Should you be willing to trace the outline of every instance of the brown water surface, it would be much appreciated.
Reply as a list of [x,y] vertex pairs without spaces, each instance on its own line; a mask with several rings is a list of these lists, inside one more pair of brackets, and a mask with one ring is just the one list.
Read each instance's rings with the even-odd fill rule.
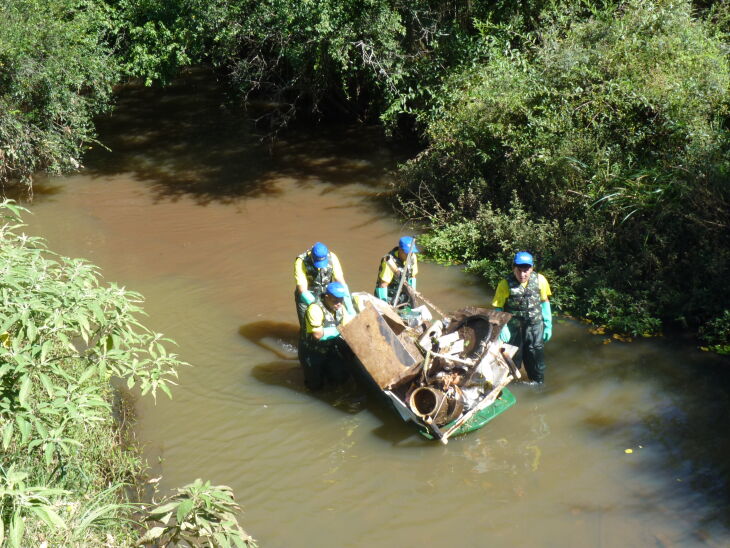
[[[519,403],[478,432],[442,445],[424,440],[368,392],[354,385],[313,395],[304,388],[296,354],[296,320],[292,298],[294,257],[319,239],[340,256],[352,289],[372,291],[379,257],[414,228],[400,225],[379,195],[389,183],[388,170],[405,157],[387,144],[377,129],[348,126],[289,131],[270,149],[261,144],[244,117],[222,106],[223,98],[211,77],[198,73],[165,91],[131,88],[121,90],[117,112],[101,124],[101,138],[112,151],[94,150],[80,175],[37,184],[29,231],[47,237],[50,247],[64,255],[85,257],[102,267],[105,278],[141,292],[147,297],[148,324],[178,341],[180,357],[195,366],[182,370],[173,400],[138,399],[136,433],[164,491],[201,477],[232,486],[245,511],[241,522],[266,547],[561,547],[730,546],[728,364],[679,342],[663,339],[607,344],[574,321],[558,320],[548,349],[547,387],[542,392],[524,384],[513,387]],[[444,310],[490,303],[490,289],[459,269],[423,264],[418,287]]]

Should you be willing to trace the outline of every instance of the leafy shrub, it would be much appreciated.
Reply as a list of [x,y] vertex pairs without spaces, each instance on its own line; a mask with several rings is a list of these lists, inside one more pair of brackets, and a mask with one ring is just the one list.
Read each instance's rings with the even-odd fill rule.
[[610,288],[597,288],[588,300],[587,310],[585,315],[589,319],[612,330],[637,336],[646,335],[655,335],[662,325],[659,319],[650,315],[651,307],[648,300],[634,297],[627,299],[626,295]]
[[93,117],[109,108],[113,86],[117,79],[116,64],[105,41],[103,18],[105,14],[99,2],[92,0],[4,0],[0,5],[0,184],[19,181],[29,185],[35,172],[44,170],[56,174],[78,169],[86,149],[95,139]]
[[137,455],[124,453],[118,442],[120,435],[112,414],[112,392],[109,381],[112,376],[126,380],[127,386],[155,396],[159,390],[168,395],[182,362],[165,348],[168,339],[147,329],[139,322],[141,296],[113,284],[101,284],[97,268],[84,261],[61,257],[46,249],[42,240],[21,233],[20,208],[7,201],[0,203],[0,291],[3,297],[0,307],[0,440],[3,449],[0,461],[0,522],[13,546],[36,545],[39,538],[53,539],[53,545],[83,544],[100,545],[113,530],[122,546],[131,542],[123,523],[131,518],[131,505],[117,502],[124,499],[124,486],[134,481],[142,466]]
[[419,244],[423,247],[427,257],[441,264],[461,263],[477,257],[480,249],[480,235],[477,224],[469,219],[460,223],[450,224],[437,231],[420,237]]
[[[539,254],[540,268],[555,272],[556,281],[571,295],[565,302],[577,314],[604,315],[600,308],[618,314],[612,325],[630,332],[655,331],[656,319],[699,318],[730,305],[728,294],[721,287],[729,266],[730,143],[727,128],[730,99],[730,68],[723,36],[713,25],[693,16],[690,2],[631,2],[594,10],[589,18],[576,17],[572,6],[544,13],[538,30],[515,44],[485,34],[489,58],[451,77],[442,92],[443,109],[428,125],[429,148],[401,168],[401,199],[421,214],[431,217],[440,253],[462,254],[462,260],[488,260],[488,266],[513,250],[525,248]],[[628,302],[643,304],[627,308],[605,290],[616,291]],[[460,243],[446,243],[452,223]],[[468,235],[479,232],[478,243]]]
[[701,328],[699,333],[701,338],[708,344],[713,351],[723,354],[730,354],[730,310],[725,310],[721,315],[709,321]]
[[113,43],[116,58],[122,74],[127,77],[139,78],[148,86],[155,84],[169,84],[182,68],[203,61],[212,61],[223,44],[234,45],[229,36],[238,28],[224,24],[224,20],[233,8],[228,2],[193,0],[147,0],[143,2],[132,0],[99,0],[99,5],[106,5],[109,42]]
[[467,271],[481,276],[486,280],[495,288],[500,279],[506,276],[510,271],[511,262],[507,257],[500,260],[493,260],[484,258],[469,262],[466,266]]
[[60,489],[54,489],[41,486],[27,486],[25,481],[29,474],[15,470],[12,466],[7,470],[0,469],[0,521],[0,545],[4,545],[5,538],[5,531],[7,531],[8,546],[15,548],[21,547],[25,529],[25,523],[28,518],[34,518],[53,528],[66,528],[66,524],[57,513],[51,499],[68,493]]
[[[700,21],[691,19],[689,3],[629,2],[619,11],[607,10],[586,21],[574,21],[570,12],[553,16],[542,28],[532,52],[493,48],[489,62],[452,78],[443,116],[429,126],[430,148],[415,164],[424,162],[433,182],[463,192],[481,178],[486,181],[483,196],[500,208],[511,200],[514,191],[531,210],[563,214],[605,198],[616,220],[635,209],[655,208],[658,203],[677,205],[676,199],[687,183],[687,166],[699,166],[710,157],[724,154],[718,117],[727,113],[727,91],[730,73],[722,45],[710,36]],[[418,170],[409,179],[411,184],[421,184]]]
[[225,547],[235,546],[239,548],[255,548],[258,544],[239,526],[235,515],[241,508],[235,503],[231,489],[226,486],[214,486],[198,479],[193,483],[177,489],[177,493],[165,499],[158,505],[149,509],[146,521],[153,525],[137,543],[146,544],[151,543],[155,546],[178,546],[183,542],[194,545]]

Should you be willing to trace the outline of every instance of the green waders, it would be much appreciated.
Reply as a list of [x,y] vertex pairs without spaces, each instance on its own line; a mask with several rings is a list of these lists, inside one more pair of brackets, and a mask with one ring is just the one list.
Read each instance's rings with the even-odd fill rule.
[[514,314],[508,325],[511,335],[509,344],[517,346],[518,350],[514,357],[515,364],[519,365],[524,362],[525,369],[530,380],[539,383],[544,382],[545,367],[544,356],[543,325],[540,297],[538,274],[534,271],[524,288],[511,272],[506,279],[510,290],[510,294],[505,303],[504,310]]
[[[339,336],[325,340],[318,340],[310,333],[302,332],[300,336],[298,356],[304,372],[304,383],[311,390],[321,389],[327,381],[336,385],[344,383],[348,379],[350,372],[349,363],[354,357],[349,347]],[[343,310],[335,314],[322,304],[318,303],[322,310],[324,319],[322,327],[326,328],[340,325],[343,320]]]
[[326,341],[318,341],[309,336],[301,338],[298,355],[304,372],[304,384],[311,390],[320,390],[327,382],[337,385],[344,383],[350,376],[348,361],[352,359],[352,353],[348,346],[339,337]]
[[514,357],[515,364],[518,366],[523,363],[529,379],[538,383],[543,383],[545,371],[543,329],[543,324],[541,319],[536,322],[531,322],[517,318],[512,318],[508,324],[511,335],[509,344],[517,346],[518,350]]

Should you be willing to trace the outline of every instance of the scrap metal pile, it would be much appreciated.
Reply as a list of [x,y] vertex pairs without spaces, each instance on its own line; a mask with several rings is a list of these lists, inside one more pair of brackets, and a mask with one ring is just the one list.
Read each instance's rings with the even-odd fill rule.
[[359,360],[365,372],[391,401],[405,421],[411,420],[445,443],[452,434],[460,433],[477,414],[494,403],[508,383],[521,375],[512,360],[516,348],[499,342],[498,334],[511,314],[483,308],[465,308],[433,322],[431,310],[424,304],[401,314],[391,306],[367,294],[356,294],[355,302],[359,312],[355,319],[342,328],[342,336]]

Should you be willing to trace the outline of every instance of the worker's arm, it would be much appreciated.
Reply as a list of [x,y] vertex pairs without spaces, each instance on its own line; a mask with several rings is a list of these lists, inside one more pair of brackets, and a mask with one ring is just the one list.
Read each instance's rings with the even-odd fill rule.
[[312,334],[314,339],[325,341],[339,336],[339,332],[336,327],[332,326],[328,327],[323,327],[324,318],[324,314],[319,304],[313,304],[307,309],[306,318],[306,323],[307,331]]
[[540,293],[540,301],[548,301],[552,293],[550,286],[546,278],[542,274],[538,274],[538,285]]
[[[504,304],[509,296],[509,288],[506,280],[502,279],[498,283],[492,303],[492,306],[498,311],[503,311]],[[511,333],[506,323],[500,332],[499,337],[502,342],[508,343],[511,338]]]
[[380,267],[378,275],[377,286],[380,287],[387,287],[392,281],[394,276],[394,272],[397,270],[397,266],[393,263],[388,261],[389,256],[385,256],[381,261]]
[[321,327],[313,329],[312,334],[315,339],[324,341],[332,339],[338,337],[340,334],[337,328],[333,326],[327,327]]
[[549,301],[541,301],[541,307],[543,323],[543,339],[545,342],[549,341],[552,335],[552,317],[551,306]]
[[416,277],[418,273],[418,260],[416,255],[412,254],[410,258],[410,262],[411,266],[410,271],[410,276],[407,280],[408,285],[415,290],[417,289],[417,282]]
[[503,310],[504,305],[506,301],[509,296],[509,288],[506,280],[502,279],[498,283],[492,303],[492,307],[499,310]]
[[382,300],[387,302],[387,288],[393,278],[393,272],[392,268],[388,263],[386,258],[382,258],[375,290],[375,295]]
[[415,282],[415,279],[418,274],[418,259],[416,255],[414,254],[411,259],[412,264],[411,273],[412,278]]
[[332,263],[333,271],[333,279],[342,283],[345,287],[347,293],[344,300],[344,304],[348,312],[353,316],[356,314],[352,300],[351,293],[345,280],[341,264],[337,256],[332,251],[330,254],[330,259]]
[[333,279],[342,283],[346,285],[346,283],[340,261],[335,253],[330,252],[330,260],[332,264],[333,272]]
[[549,297],[552,293],[549,284],[546,279],[542,274],[538,274],[538,283],[540,292],[542,317],[543,321],[543,340],[546,342],[550,340],[552,335],[552,316],[551,305],[549,301]]
[[302,259],[298,257],[295,261],[294,270],[295,281],[300,300],[308,305],[312,304],[315,300],[314,294],[308,290],[308,283],[304,267],[304,264]]

